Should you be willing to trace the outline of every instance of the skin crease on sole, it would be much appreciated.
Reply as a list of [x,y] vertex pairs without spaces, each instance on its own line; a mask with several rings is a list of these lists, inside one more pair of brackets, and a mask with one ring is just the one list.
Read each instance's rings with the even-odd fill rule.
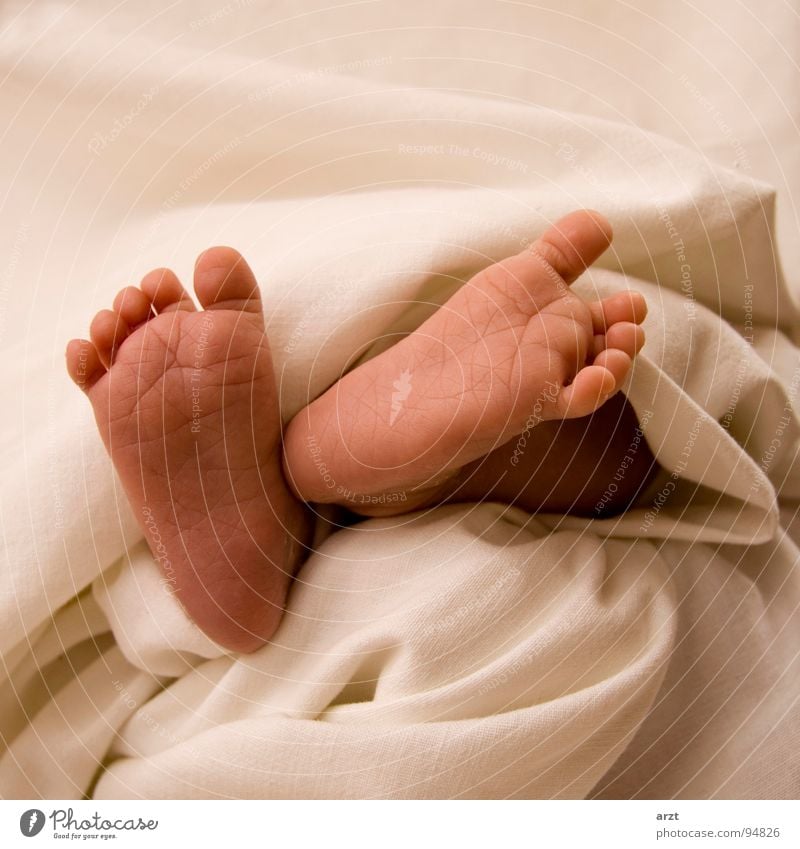
[[[647,307],[638,293],[621,293],[591,304],[578,297],[568,287],[610,244],[611,228],[600,214],[581,210],[560,220],[528,249],[477,274],[414,334],[350,373],[294,417],[282,439],[275,382],[259,290],[247,262],[232,248],[211,248],[198,258],[193,279],[198,309],[171,270],[157,269],[118,294],[111,309],[99,312],[91,323],[90,340],[72,340],[67,349],[67,371],[91,401],[99,430],[133,510],[168,583],[191,618],[210,637],[228,650],[250,652],[270,640],[280,621],[290,583],[310,544],[313,521],[307,501],[334,502],[364,515],[393,515],[445,500],[504,500],[532,510],[554,509],[582,513],[606,478],[610,479],[637,422],[623,397],[603,406],[618,391],[645,339],[640,325]],[[507,444],[523,431],[537,398],[543,415],[514,476],[508,476]],[[639,459],[627,476],[629,488],[643,485],[655,464],[644,443]],[[372,505],[354,502],[351,493],[390,494],[403,490],[405,499]],[[318,473],[321,456],[339,488],[332,493]],[[568,453],[575,474],[559,475]]]

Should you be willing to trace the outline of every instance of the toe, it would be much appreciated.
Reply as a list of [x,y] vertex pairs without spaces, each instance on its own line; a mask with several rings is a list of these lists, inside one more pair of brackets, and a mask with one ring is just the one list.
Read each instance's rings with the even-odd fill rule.
[[619,389],[630,370],[632,359],[626,352],[615,348],[608,348],[595,358],[593,365],[602,367],[606,369],[614,376],[615,382],[615,389]]
[[69,375],[74,382],[84,391],[88,391],[106,371],[92,342],[81,339],[73,339],[68,344],[66,351],[66,362]]
[[631,322],[618,322],[610,327],[605,335],[606,343],[606,347],[620,350],[626,353],[629,357],[633,357],[640,351],[644,344],[645,340],[645,333],[642,327]]
[[574,282],[609,246],[613,237],[611,225],[603,215],[591,210],[578,210],[562,218],[553,225],[529,249],[544,260],[568,284]]
[[113,310],[117,312],[132,330],[143,323],[152,315],[151,302],[140,288],[132,286],[121,289],[113,303]]
[[140,284],[141,289],[147,298],[151,301],[153,308],[157,314],[178,311],[195,311],[195,306],[191,298],[174,273],[170,269],[161,268],[150,271],[143,279]]
[[604,366],[594,364],[580,370],[571,384],[563,389],[558,396],[557,405],[558,414],[564,418],[579,418],[591,414],[597,409],[616,391],[617,381],[613,373]]
[[620,322],[639,324],[643,321],[647,313],[647,305],[645,299],[640,293],[632,291],[626,291],[617,293],[601,301],[589,304],[593,322],[595,333],[604,333],[613,324]]
[[115,354],[119,347],[131,332],[125,320],[117,312],[110,310],[103,310],[97,313],[90,326],[90,336],[101,362],[106,368],[110,368]]
[[227,247],[215,247],[207,250],[198,257],[195,267],[194,278],[194,288],[200,302],[205,309],[223,309],[236,310],[263,315],[260,293],[254,274],[245,260],[235,249]]
[[[609,246],[612,237],[611,226],[604,217],[598,213],[585,210],[580,210],[564,217],[554,224],[536,241],[520,253],[486,268],[471,281],[472,287],[480,289],[487,283],[493,289],[501,288],[510,291],[520,287],[530,296],[534,295],[534,304],[531,312],[541,309],[556,297],[566,294],[567,286],[576,280]],[[537,296],[544,296],[545,300],[540,303]]]

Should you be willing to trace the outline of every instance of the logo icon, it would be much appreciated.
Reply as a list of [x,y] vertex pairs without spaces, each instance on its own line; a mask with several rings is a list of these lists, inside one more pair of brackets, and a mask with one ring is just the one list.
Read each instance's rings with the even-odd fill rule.
[[32,837],[38,835],[44,826],[45,822],[45,815],[40,809],[29,809],[22,814],[20,818],[20,830],[22,834],[28,837]]
[[411,390],[411,372],[405,369],[400,375],[398,379],[393,382],[393,387],[396,391],[392,393],[392,399],[389,423],[391,427],[394,424],[402,408],[403,402],[409,397]]

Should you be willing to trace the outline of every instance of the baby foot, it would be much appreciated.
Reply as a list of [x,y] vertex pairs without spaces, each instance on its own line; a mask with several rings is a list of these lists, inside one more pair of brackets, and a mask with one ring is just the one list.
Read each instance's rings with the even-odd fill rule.
[[581,210],[564,217],[527,250],[481,271],[416,331],[379,356],[351,372],[292,419],[285,436],[285,463],[290,484],[304,500],[346,503],[355,510],[374,501],[375,496],[394,498],[400,511],[420,504],[468,463],[483,456],[540,421],[588,416],[619,390],[645,337],[639,325],[646,313],[644,298],[639,293],[623,293],[589,304],[568,287],[608,247],[612,228],[600,214]]
[[111,309],[98,312],[90,326],[91,341],[71,340],[67,349],[67,366],[71,377],[85,392],[91,402],[99,430],[129,501],[163,573],[189,615],[208,636],[230,650],[251,651],[270,639],[280,620],[291,575],[310,528],[305,506],[295,499],[285,484],[280,463],[281,431],[271,358],[266,336],[260,294],[252,272],[241,256],[231,248],[213,248],[200,255],[194,271],[194,288],[203,310],[199,312],[175,275],[165,268],[149,273],[138,286],[122,289]]

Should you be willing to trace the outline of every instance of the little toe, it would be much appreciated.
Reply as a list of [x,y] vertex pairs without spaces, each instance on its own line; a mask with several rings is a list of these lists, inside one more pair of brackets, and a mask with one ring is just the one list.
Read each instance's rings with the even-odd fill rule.
[[557,405],[558,414],[564,418],[578,418],[589,415],[601,406],[617,390],[617,381],[613,373],[606,367],[593,364],[580,370],[571,384],[563,389],[558,396]]
[[645,299],[640,293],[632,291],[626,291],[617,293],[598,302],[589,303],[595,333],[603,333],[614,324],[620,322],[627,322],[639,324],[643,321],[647,313],[647,305]]
[[84,391],[88,391],[106,371],[92,342],[81,339],[73,339],[68,343],[66,351],[66,362],[69,375],[74,382]]
[[642,327],[631,322],[618,322],[610,327],[605,336],[607,348],[613,348],[623,351],[631,358],[635,356],[641,349],[645,342],[645,333]]
[[115,354],[119,347],[130,334],[130,329],[125,321],[117,312],[110,310],[101,310],[94,318],[90,327],[90,336],[101,362],[106,368],[110,368]]
[[196,307],[189,294],[184,288],[175,274],[168,268],[159,268],[151,271],[143,278],[140,284],[140,288],[149,299],[155,312],[159,314],[177,311],[195,311]]
[[118,313],[132,330],[146,321],[152,316],[151,301],[139,287],[129,286],[120,290],[113,303],[113,310]]
[[194,276],[194,288],[201,305],[206,309],[219,309],[234,310],[263,315],[260,293],[254,274],[245,260],[237,251],[229,247],[214,247],[203,252],[196,261]]

